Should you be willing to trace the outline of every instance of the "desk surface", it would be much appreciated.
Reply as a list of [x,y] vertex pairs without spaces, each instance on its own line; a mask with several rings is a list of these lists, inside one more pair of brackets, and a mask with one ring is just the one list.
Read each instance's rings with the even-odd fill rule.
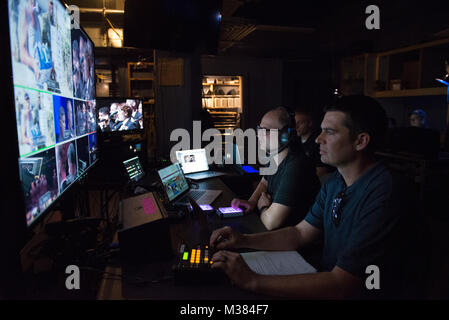
[[[201,300],[216,299],[263,299],[268,297],[253,294],[232,286],[228,283],[218,285],[186,286],[175,285],[170,277],[173,260],[137,266],[108,267],[97,297],[99,299],[144,299],[161,300],[194,299]],[[202,216],[188,216],[180,222],[171,224],[170,229],[173,251],[176,252],[182,242],[192,247],[198,244],[208,244],[212,230],[225,226],[229,226],[243,233],[254,233],[266,231],[265,227],[256,214],[251,214],[240,217],[223,219],[213,212]],[[224,206],[229,206],[235,195],[218,177],[198,183],[201,189],[215,189],[224,191],[212,204],[215,209]],[[146,281],[149,285],[139,286],[132,282],[137,279]],[[123,276],[122,282],[116,277],[111,277],[111,273]],[[155,279],[167,279],[152,284]]]

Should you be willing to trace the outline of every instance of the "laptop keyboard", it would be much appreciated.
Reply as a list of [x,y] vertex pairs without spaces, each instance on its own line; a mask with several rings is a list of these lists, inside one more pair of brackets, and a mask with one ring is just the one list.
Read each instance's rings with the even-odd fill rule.
[[198,200],[201,196],[205,194],[206,191],[196,190],[192,190],[189,192],[189,196],[193,198],[194,200]]

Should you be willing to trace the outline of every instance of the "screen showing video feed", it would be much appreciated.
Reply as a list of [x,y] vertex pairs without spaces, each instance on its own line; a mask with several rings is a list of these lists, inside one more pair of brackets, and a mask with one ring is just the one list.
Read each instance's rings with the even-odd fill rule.
[[89,153],[90,163],[93,164],[97,159],[98,148],[97,145],[97,134],[95,133],[93,133],[88,136],[89,138]]
[[77,153],[77,165],[78,171],[80,175],[84,173],[88,168],[90,166],[89,147],[89,143],[88,136],[84,136],[84,137],[77,139],[76,141],[77,147],[76,145]]
[[56,168],[55,149],[51,147],[51,149],[35,154],[31,157],[23,158],[19,159],[19,164],[20,176],[22,183],[23,194],[24,192],[26,219],[28,225],[35,221],[41,213],[55,200],[58,195],[58,181]]
[[50,94],[29,89],[16,87],[15,90],[15,98],[16,118],[20,157],[32,153],[52,146],[56,143],[52,95]]
[[77,123],[76,128],[76,132],[78,136],[87,134],[96,131],[97,126],[96,117],[96,105],[95,100],[89,101],[75,100],[74,101],[75,106],[76,122]]
[[8,8],[10,39],[10,45],[14,90],[15,109],[19,150],[19,167],[24,199],[27,225],[31,225],[66,190],[97,161],[97,116],[95,94],[94,44],[81,28],[72,28],[70,14],[59,0],[8,0]]
[[73,107],[73,100],[71,99],[55,95],[53,95],[53,102],[55,126],[56,138],[56,142],[62,142],[71,139],[75,137],[75,127]]
[[72,85],[71,76],[72,72],[70,32],[70,18],[65,8],[59,1],[39,0],[9,0],[9,11],[10,31],[13,78],[14,84],[22,85],[30,88],[54,92],[67,96],[72,96]]
[[56,157],[58,176],[58,180],[59,192],[61,193],[70,185],[76,180],[77,176],[78,169],[76,146],[76,141],[74,140],[56,146]]
[[104,132],[126,131],[137,130],[142,130],[144,125],[143,120],[142,100],[138,99],[121,99],[99,98],[96,100],[98,113],[97,118],[97,122],[99,129],[99,131]]
[[93,43],[88,40],[86,34],[79,29],[74,29],[72,32],[72,53],[73,67],[72,71],[73,87],[73,97],[86,100],[91,100],[95,98],[95,81]]

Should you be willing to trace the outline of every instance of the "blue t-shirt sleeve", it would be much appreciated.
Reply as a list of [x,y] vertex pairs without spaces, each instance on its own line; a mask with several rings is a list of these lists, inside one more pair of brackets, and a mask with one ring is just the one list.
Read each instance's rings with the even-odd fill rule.
[[336,265],[342,269],[356,276],[361,277],[366,276],[365,272],[368,265],[378,265],[383,259],[391,243],[389,242],[392,232],[399,220],[399,214],[393,210],[389,210],[389,204],[391,192],[388,187],[383,186],[375,189],[368,195],[358,218],[354,222],[353,229],[342,253],[338,256]]
[[321,188],[311,208],[304,219],[306,221],[312,225],[320,230],[323,230],[323,221],[325,206],[326,188],[326,184],[324,184]]

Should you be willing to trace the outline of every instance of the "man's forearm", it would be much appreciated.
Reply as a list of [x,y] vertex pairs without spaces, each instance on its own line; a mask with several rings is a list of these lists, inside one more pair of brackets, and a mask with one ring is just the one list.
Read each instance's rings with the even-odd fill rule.
[[252,195],[248,201],[251,202],[257,203],[262,193],[267,191],[267,187],[266,184],[262,178]]
[[300,233],[297,228],[293,227],[287,227],[278,230],[253,234],[245,234],[243,235],[240,247],[258,249],[256,250],[286,251],[295,250],[301,246]]

